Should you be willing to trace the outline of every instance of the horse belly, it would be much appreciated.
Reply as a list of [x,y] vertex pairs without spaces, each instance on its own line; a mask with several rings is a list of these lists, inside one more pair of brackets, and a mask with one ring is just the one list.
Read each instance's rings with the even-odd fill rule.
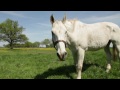
[[89,51],[94,50],[98,50],[105,47],[108,43],[109,42],[109,38],[105,39],[106,38],[98,38],[100,39],[95,39],[89,42],[88,45],[88,50],[91,50]]
[[103,48],[104,47],[88,47],[88,49],[86,50],[91,51],[96,51]]
[[107,44],[108,43],[102,44],[104,43],[99,43],[95,45],[92,45],[88,46],[88,50],[91,51],[100,50],[98,49],[104,48]]
[[111,37],[110,30],[108,29],[104,29],[102,27],[99,31],[99,28],[96,33],[96,30],[93,30],[93,32],[88,34],[88,39],[87,37],[88,43],[87,42],[88,45],[88,50],[97,50],[105,47],[108,43]]

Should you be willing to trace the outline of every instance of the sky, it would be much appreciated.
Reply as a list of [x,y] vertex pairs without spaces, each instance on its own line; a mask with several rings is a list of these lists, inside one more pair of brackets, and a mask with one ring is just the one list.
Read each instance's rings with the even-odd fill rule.
[[[66,13],[67,19],[73,19],[75,18],[81,21],[81,22],[88,23],[88,24],[91,23],[101,22],[104,21],[111,22],[115,23],[120,26],[120,11],[0,11],[0,23],[1,23],[7,19],[9,18],[10,19],[16,21],[18,21],[19,25],[19,26],[23,26],[26,29],[23,31],[23,35],[24,34],[28,37],[30,42],[34,42],[36,41],[40,42],[44,40],[45,39],[50,39],[52,38],[51,33],[52,26],[50,22],[50,17],[53,13],[53,15],[56,21],[57,20],[62,20],[63,17]],[[0,46],[3,46],[1,45],[6,44],[6,42],[0,42]]]

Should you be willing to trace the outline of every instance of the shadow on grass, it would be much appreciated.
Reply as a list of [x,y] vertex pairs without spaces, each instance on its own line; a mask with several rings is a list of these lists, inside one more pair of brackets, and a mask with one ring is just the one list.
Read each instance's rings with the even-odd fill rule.
[[[49,69],[43,73],[41,74],[36,75],[34,79],[45,79],[50,76],[57,75],[67,75],[65,76],[70,78],[71,79],[75,79],[69,74],[72,73],[76,73],[76,70],[74,65],[68,65],[70,66],[65,66],[59,67],[55,69]],[[98,67],[100,66],[97,64],[88,64],[84,63],[84,68],[83,66],[82,72],[83,72],[89,68],[89,67],[94,65]]]

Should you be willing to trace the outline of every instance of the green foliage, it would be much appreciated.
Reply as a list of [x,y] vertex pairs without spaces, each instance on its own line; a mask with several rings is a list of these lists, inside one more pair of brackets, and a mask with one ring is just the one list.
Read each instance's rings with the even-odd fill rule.
[[51,39],[44,39],[41,43],[41,44],[46,45],[47,48],[52,47],[53,47],[53,44]]
[[[39,48],[40,42],[35,42],[33,43],[28,41],[23,44],[19,43],[14,44],[14,47],[17,48],[27,48],[25,47],[30,48],[34,48],[32,47],[37,48]],[[7,45],[4,45],[4,47],[10,47],[8,43]]]
[[26,36],[27,35],[22,34],[22,33],[24,29],[22,26],[19,26],[18,21],[14,21],[10,19],[6,19],[6,21],[2,22],[0,25],[0,38],[1,36],[0,40],[8,42],[11,49],[13,49],[13,45],[19,42],[20,43],[26,42],[28,39]]
[[33,43],[28,41],[28,43],[27,41],[24,45],[24,47],[32,47],[39,48],[40,42],[35,42]]
[[[12,50],[3,48],[0,48],[0,79],[76,79],[76,72],[75,68],[73,64],[73,58],[70,51],[67,48],[68,55],[65,61],[59,61],[58,57],[57,57],[55,49],[51,48],[22,48],[20,49],[16,48]],[[98,50],[100,51],[90,52],[86,52],[85,58],[83,66],[82,75],[82,79],[120,79],[120,65],[117,60],[116,62],[112,61],[112,68],[110,72],[108,73],[105,72],[106,66],[107,65],[106,58],[104,51],[105,50]]]
[[33,47],[37,47],[37,49],[40,45],[40,42],[34,42],[33,45]]
[[47,45],[51,43],[49,39],[46,39],[42,41],[41,44],[43,44]]
[[26,42],[25,42],[24,46],[27,47],[32,47],[33,46],[32,42],[28,42],[30,41]]

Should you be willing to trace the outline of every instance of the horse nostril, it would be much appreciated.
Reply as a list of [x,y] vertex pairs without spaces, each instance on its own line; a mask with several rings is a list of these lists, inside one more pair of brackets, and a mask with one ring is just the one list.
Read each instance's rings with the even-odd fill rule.
[[59,54],[57,53],[58,58],[59,56]]
[[67,55],[67,52],[65,52],[64,55]]

